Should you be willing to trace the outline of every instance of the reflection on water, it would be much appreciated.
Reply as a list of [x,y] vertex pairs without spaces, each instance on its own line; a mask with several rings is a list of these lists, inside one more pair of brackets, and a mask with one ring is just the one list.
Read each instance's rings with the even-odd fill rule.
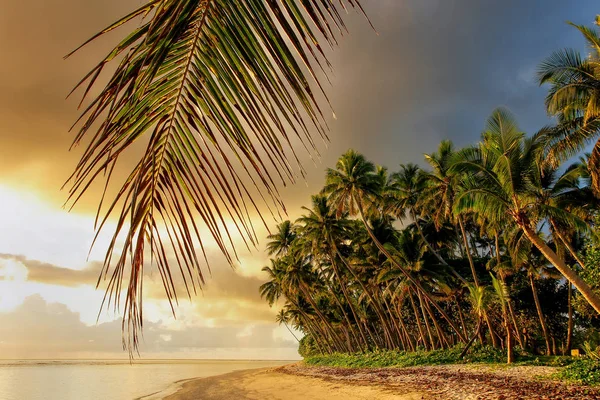
[[129,400],[164,390],[175,381],[199,377],[204,377],[222,374],[237,370],[267,367],[287,364],[291,361],[239,361],[185,360],[149,360],[137,361],[131,366],[128,361],[84,360],[61,361],[43,360],[28,360],[24,361],[10,360],[0,360],[0,400],[78,400],[82,399],[91,400],[121,399]]

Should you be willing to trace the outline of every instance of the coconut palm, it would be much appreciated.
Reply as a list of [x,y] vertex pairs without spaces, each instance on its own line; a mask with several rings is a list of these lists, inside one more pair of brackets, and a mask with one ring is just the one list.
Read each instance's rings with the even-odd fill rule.
[[539,66],[538,76],[540,84],[550,84],[550,89],[546,99],[546,106],[549,114],[557,117],[558,127],[547,129],[547,138],[551,148],[548,159],[555,164],[571,157],[591,143],[595,142],[589,161],[593,189],[596,195],[600,195],[600,172],[597,167],[600,163],[600,37],[598,29],[569,23],[581,33],[587,44],[588,50],[588,57],[583,57],[578,51],[571,49],[566,49],[555,52]]
[[474,332],[461,353],[459,358],[464,358],[464,357],[475,340],[480,334],[481,329],[484,316],[489,305],[489,297],[487,293],[487,289],[483,286],[476,286],[468,283],[469,294],[468,299],[471,304],[473,313],[476,317],[477,322],[475,327]]
[[290,318],[289,314],[286,310],[282,309],[277,313],[275,321],[280,324],[284,324],[287,329],[297,342],[299,342],[299,340],[294,333],[290,328],[288,325]]
[[[326,197],[321,195],[312,196],[312,208],[302,207],[306,213],[296,221],[302,226],[302,238],[310,247],[309,251],[313,254],[323,252],[328,256],[336,278],[340,286],[347,303],[353,315],[355,322],[358,318],[354,302],[348,293],[345,280],[338,265],[340,259],[347,270],[362,286],[362,282],[357,278],[355,273],[340,252],[336,243],[346,236],[349,226],[349,222],[342,214],[342,218],[336,218],[329,205]],[[359,324],[358,329],[363,341],[363,346],[368,346],[368,341],[365,333]],[[386,318],[382,314],[379,318]],[[371,295],[370,300],[374,300]],[[363,290],[366,289],[363,285]]]
[[512,330],[511,330],[509,318],[507,310],[507,305],[510,300],[510,297],[508,289],[506,285],[502,280],[498,279],[491,275],[492,279],[492,283],[497,299],[501,306],[505,329],[506,329],[506,340],[505,347],[507,351],[507,363],[510,364],[514,362],[514,354],[513,347]]
[[[116,164],[123,154],[141,145],[145,147],[138,155],[129,174],[122,185],[104,192],[114,194],[105,208],[99,207],[99,231],[112,214],[117,217],[116,229],[106,254],[103,276],[108,276],[109,303],[120,294],[124,282],[126,291],[125,320],[133,347],[137,347],[137,331],[141,326],[141,297],[143,273],[148,255],[164,276],[169,276],[173,266],[185,271],[188,290],[203,284],[203,266],[207,261],[195,253],[204,253],[204,244],[213,239],[230,264],[237,259],[230,230],[235,230],[251,246],[257,240],[250,214],[261,211],[253,199],[260,196],[277,207],[281,206],[277,189],[278,184],[294,181],[298,171],[303,174],[296,148],[318,154],[313,136],[326,138],[326,124],[315,92],[323,92],[316,72],[331,67],[322,50],[322,41],[333,47],[345,28],[342,10],[351,7],[362,13],[360,2],[353,0],[268,1],[264,0],[150,0],[93,36],[85,45],[132,21],[138,24],[77,85],[83,92],[82,104],[89,93],[98,93],[83,109],[73,146],[86,143],[81,159],[69,180],[69,201],[75,204],[91,185],[104,178],[108,188]],[[177,296],[173,280],[163,279],[169,301]],[[106,81],[100,77],[105,70],[113,71]],[[261,192],[253,195],[255,186]]]
[[294,225],[288,220],[287,220],[277,225],[276,232],[267,236],[267,241],[266,248],[269,255],[281,256],[287,254],[292,246],[292,244],[297,237]]
[[[600,312],[600,298],[583,279],[556,254],[537,233],[537,225],[541,222],[538,218],[540,208],[534,193],[539,189],[539,183],[536,165],[539,153],[539,143],[531,139],[526,139],[523,133],[519,130],[513,117],[506,109],[496,109],[488,120],[480,146],[465,149],[461,152],[459,161],[452,166],[455,170],[469,174],[462,182],[463,190],[458,194],[455,206],[455,212],[472,211],[480,214],[490,221],[504,221],[508,215],[532,243],[580,292],[599,314]],[[543,205],[545,215],[551,215],[572,227],[582,227],[585,223],[565,210],[553,205]]]
[[451,319],[422,287],[392,256],[382,243],[378,240],[369,224],[365,215],[365,209],[372,207],[381,199],[380,192],[381,179],[376,179],[375,166],[361,155],[353,150],[349,150],[339,158],[336,164],[336,169],[328,169],[326,173],[326,182],[323,192],[329,195],[330,200],[338,213],[347,212],[351,215],[359,215],[367,232],[376,246],[415,286],[438,311],[451,326],[462,341],[466,340]]

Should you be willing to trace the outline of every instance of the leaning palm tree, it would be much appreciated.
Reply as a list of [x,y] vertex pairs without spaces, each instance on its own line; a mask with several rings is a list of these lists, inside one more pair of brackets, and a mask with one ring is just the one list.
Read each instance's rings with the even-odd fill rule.
[[277,314],[275,320],[278,324],[284,324],[287,329],[297,342],[301,342],[300,341],[293,332],[288,325],[288,324],[290,320],[289,313],[285,311],[287,310],[281,309]]
[[[336,218],[329,205],[326,197],[322,195],[312,196],[312,208],[302,207],[306,214],[300,217],[297,221],[302,227],[301,229],[303,242],[308,245],[308,252],[312,252],[312,254],[324,253],[328,257],[339,285],[353,316],[354,320],[358,321],[356,307],[348,292],[347,284],[339,267],[339,260],[345,268],[363,288],[371,301],[375,301],[362,282],[358,278],[352,268],[341,253],[336,243],[342,240],[346,235],[350,221],[346,219],[344,215],[340,218]],[[366,349],[368,345],[368,341],[365,332],[359,324],[358,329]],[[379,314],[380,307],[375,304],[376,310]],[[386,317],[381,314],[380,318],[384,319]]]
[[[550,84],[550,89],[545,101],[548,113],[558,118],[558,127],[547,129],[547,138],[551,147],[549,161],[556,164],[569,158],[582,150],[589,144],[595,142],[589,163],[593,186],[596,195],[600,197],[600,172],[597,167],[600,163],[600,36],[597,28],[591,28],[570,23],[574,27],[582,34],[587,43],[588,51],[588,57],[583,57],[577,50],[567,49],[555,52],[539,66],[538,76],[540,84]],[[599,17],[595,22],[598,26]]]
[[[508,215],[537,249],[574,285],[593,308],[600,314],[600,298],[584,280],[559,257],[537,233],[537,225],[542,221],[535,219],[539,214],[539,204],[536,200],[536,195],[539,190],[539,176],[537,172],[539,145],[535,140],[527,139],[519,129],[513,117],[506,109],[496,109],[488,120],[482,141],[479,146],[465,149],[461,152],[459,161],[454,164],[453,169],[467,174],[462,184],[463,190],[458,194],[455,206],[455,212],[472,211],[491,221],[504,221]],[[545,215],[551,215],[572,227],[586,225],[581,220],[567,211],[551,204],[543,204]]]
[[471,284],[467,284],[469,291],[468,301],[471,303],[472,311],[476,318],[476,323],[474,332],[461,353],[459,359],[464,357],[475,340],[480,334],[484,317],[489,306],[489,296],[486,287],[482,286],[476,286]]
[[391,254],[375,235],[367,220],[365,213],[366,208],[377,208],[372,206],[380,200],[380,187],[381,181],[375,173],[376,169],[372,163],[366,160],[364,156],[353,150],[349,150],[338,159],[335,169],[328,169],[326,175],[326,182],[323,192],[329,195],[330,200],[339,213],[347,212],[351,215],[359,215],[362,222],[370,238],[380,251],[393,265],[399,269],[402,273],[441,314],[462,341],[466,341],[461,332],[456,326],[452,320],[423,287],[406,270]]
[[[123,326],[128,332],[127,344],[137,347],[137,333],[142,324],[142,280],[148,260],[159,268],[169,301],[176,298],[176,289],[171,276],[172,269],[182,269],[187,289],[204,284],[203,271],[206,263],[205,246],[212,240],[231,264],[236,260],[232,229],[250,246],[257,242],[251,215],[261,211],[254,199],[262,197],[270,209],[281,206],[277,186],[295,180],[298,171],[303,174],[295,149],[304,148],[310,153],[317,153],[314,135],[327,138],[323,111],[317,102],[315,91],[322,91],[316,73],[330,67],[318,37],[332,47],[345,29],[342,9],[353,7],[362,12],[361,4],[355,0],[280,0],[151,0],[91,37],[84,45],[130,22],[137,22],[136,27],[87,74],[76,87],[82,89],[84,99],[91,93],[99,94],[84,108],[73,145],[87,144],[70,180],[69,200],[74,204],[93,185],[105,178],[106,207],[99,203],[97,231],[101,230],[112,215],[116,217],[116,228],[106,254],[102,276],[109,277],[107,302],[119,301],[121,289],[126,290]],[[145,146],[121,186],[110,186],[115,166],[125,153],[132,154],[138,146]],[[111,63],[115,67],[105,86],[96,91],[100,76]]]

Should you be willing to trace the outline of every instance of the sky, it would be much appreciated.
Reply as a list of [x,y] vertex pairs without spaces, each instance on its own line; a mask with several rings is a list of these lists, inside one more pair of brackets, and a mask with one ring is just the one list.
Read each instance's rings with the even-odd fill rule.
[[[76,98],[64,100],[72,87],[128,28],[116,32],[65,61],[63,56],[99,30],[128,11],[142,4],[142,0],[72,0],[40,1],[35,6],[18,0],[0,0],[0,141],[0,358],[127,358],[121,347],[120,315],[117,309],[99,312],[105,287],[95,288],[107,239],[103,236],[88,257],[99,193],[92,190],[71,213],[62,208],[67,192],[60,190],[82,152],[68,149],[74,136],[68,129],[78,116]],[[451,139],[460,147],[478,139],[486,118],[497,105],[512,109],[525,132],[533,132],[549,123],[543,104],[545,89],[535,82],[535,67],[553,51],[567,46],[583,50],[582,38],[566,21],[590,25],[600,10],[595,1],[518,0],[362,0],[377,35],[358,13],[346,16],[350,33],[341,40],[340,47],[328,53],[335,70],[326,89],[337,117],[328,119],[330,142],[316,166],[307,163],[307,180],[281,190],[291,220],[322,186],[324,173],[347,148],[354,148],[373,161],[394,170],[401,163],[422,162],[423,154],[433,152],[441,139]],[[190,299],[180,299],[175,318],[162,291],[158,271],[146,271],[144,305],[145,327],[141,353],[145,358],[297,358],[295,338],[273,321],[277,308],[271,308],[259,298],[258,287],[266,279],[260,269],[269,262],[261,241],[258,250],[240,252],[240,261],[233,270],[214,249],[208,249],[212,273],[202,293]],[[268,233],[260,227],[259,238]]]

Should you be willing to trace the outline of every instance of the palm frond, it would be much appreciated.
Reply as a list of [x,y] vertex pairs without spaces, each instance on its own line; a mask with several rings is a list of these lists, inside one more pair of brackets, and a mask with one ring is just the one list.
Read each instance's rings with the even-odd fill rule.
[[[69,201],[76,203],[92,184],[106,174],[106,187],[121,155],[142,140],[146,147],[137,163],[106,209],[99,207],[99,232],[110,216],[117,216],[117,227],[106,254],[103,276],[109,275],[107,302],[120,306],[121,291],[126,287],[124,329],[128,333],[123,345],[136,350],[138,333],[142,325],[142,283],[148,255],[159,269],[169,300],[178,301],[172,277],[173,263],[179,266],[189,295],[204,283],[203,268],[206,263],[205,246],[210,236],[231,264],[236,258],[231,222],[248,247],[257,242],[250,214],[261,211],[254,198],[261,197],[273,215],[282,206],[276,186],[296,181],[297,171],[304,174],[295,149],[302,147],[311,154],[318,154],[311,130],[326,140],[326,124],[312,87],[322,91],[315,69],[329,66],[316,34],[332,46],[346,29],[338,7],[352,6],[362,12],[361,4],[354,0],[335,2],[331,0],[152,0],[94,36],[84,45],[132,20],[142,18],[141,25],[123,39],[79,84],[87,96],[108,64],[117,61],[116,70],[98,96],[83,111],[73,145],[88,143],[70,181]],[[289,159],[296,160],[297,167],[291,167]]]

